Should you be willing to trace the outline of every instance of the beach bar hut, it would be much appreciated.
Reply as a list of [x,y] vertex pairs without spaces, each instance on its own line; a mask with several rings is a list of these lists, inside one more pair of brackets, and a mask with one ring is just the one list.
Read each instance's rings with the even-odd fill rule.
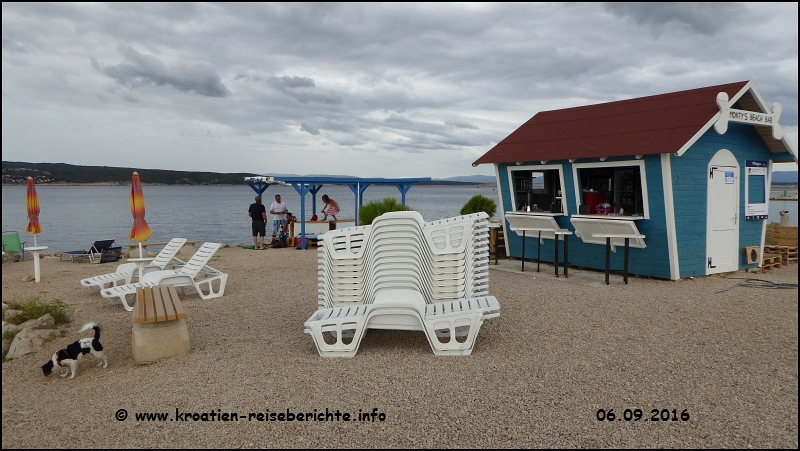
[[[779,124],[781,105],[768,106],[751,82],[747,81],[614,102],[538,113],[472,164],[494,164],[502,216],[526,215],[552,217],[560,228],[576,232],[569,237],[569,265],[604,270],[606,263],[606,240],[602,231],[627,229],[646,238],[630,241],[629,273],[665,279],[675,279],[759,267],[765,233],[772,168],[775,162],[797,162],[797,152],[787,140]],[[525,253],[528,258],[541,252],[541,261],[553,261],[556,249],[535,239],[527,239]],[[521,258],[523,240],[504,223],[507,255]],[[612,270],[622,269],[622,252],[616,252],[623,242],[616,238],[612,243]]]

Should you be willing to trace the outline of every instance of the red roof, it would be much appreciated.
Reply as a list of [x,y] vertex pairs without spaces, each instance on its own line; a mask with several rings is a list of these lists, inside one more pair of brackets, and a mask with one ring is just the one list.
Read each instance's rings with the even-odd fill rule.
[[657,154],[677,152],[720,111],[715,99],[719,92],[726,92],[730,98],[734,98],[748,82],[734,83],[621,101],[538,113],[472,164],[501,163]]

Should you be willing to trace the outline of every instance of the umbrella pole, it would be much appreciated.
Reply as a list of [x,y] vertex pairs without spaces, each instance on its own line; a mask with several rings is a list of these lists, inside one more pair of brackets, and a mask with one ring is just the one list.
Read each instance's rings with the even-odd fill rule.
[[142,247],[142,246],[141,242],[137,243],[139,244],[139,258],[143,258]]
[[34,234],[34,246],[37,247],[38,247],[37,241],[36,238],[36,234]]

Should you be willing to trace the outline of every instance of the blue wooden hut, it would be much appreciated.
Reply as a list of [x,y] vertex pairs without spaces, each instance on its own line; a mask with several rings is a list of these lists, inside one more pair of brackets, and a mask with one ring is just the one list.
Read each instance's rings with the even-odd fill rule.
[[[757,267],[761,261],[743,250],[753,246],[763,252],[773,162],[797,162],[797,152],[786,139],[779,124],[781,109],[777,103],[770,108],[751,82],[747,81],[621,101],[538,113],[472,164],[495,164],[501,212],[554,217],[559,227],[577,232],[568,238],[570,265],[599,269],[605,268],[606,240],[593,237],[592,230],[602,230],[605,224],[627,224],[647,238],[632,241],[630,252],[630,273],[658,278],[677,279]],[[522,238],[505,230],[506,248],[510,257],[522,257]],[[553,261],[555,250],[552,245],[541,247],[541,261]],[[536,255],[539,240],[526,239],[525,256]],[[622,267],[622,252],[612,255],[612,270]]]

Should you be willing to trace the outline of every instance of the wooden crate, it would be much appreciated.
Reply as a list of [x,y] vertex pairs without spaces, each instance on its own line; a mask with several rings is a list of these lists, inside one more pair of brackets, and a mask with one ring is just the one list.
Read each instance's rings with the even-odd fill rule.
[[780,268],[782,263],[782,260],[780,254],[763,254],[762,261],[762,269],[768,270]]
[[781,256],[782,263],[787,263],[789,260],[790,246],[768,245],[764,245],[764,254],[777,254]]

